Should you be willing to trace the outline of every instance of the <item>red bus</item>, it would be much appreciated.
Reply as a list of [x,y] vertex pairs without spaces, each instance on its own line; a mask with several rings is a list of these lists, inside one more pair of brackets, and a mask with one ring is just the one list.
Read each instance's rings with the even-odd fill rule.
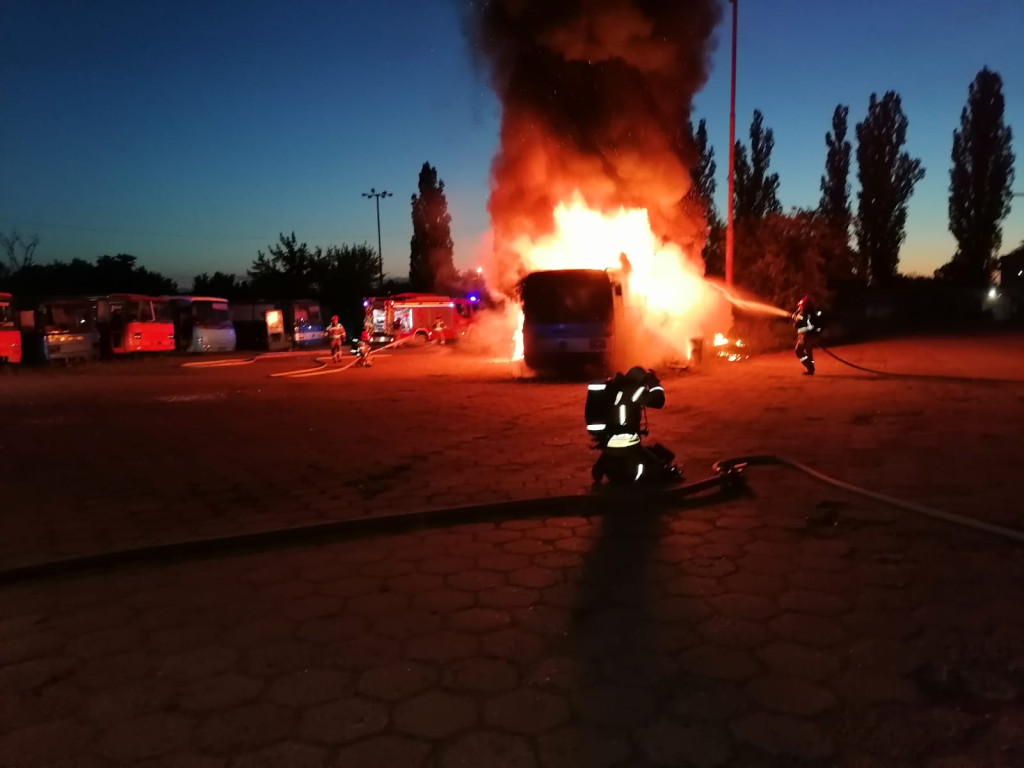
[[112,294],[107,296],[92,298],[104,351],[114,355],[144,352],[169,352],[175,350],[175,331],[168,300],[164,298],[132,294]]
[[389,297],[372,297],[364,300],[364,338],[374,344],[387,344],[397,340],[410,338],[417,343],[439,340],[439,333],[433,329],[439,315],[444,327],[442,333],[446,342],[463,338],[470,332],[478,308],[477,303],[470,299],[456,298],[432,294],[405,293]]
[[8,293],[0,293],[0,363],[20,363],[22,359],[21,333],[15,322],[15,316],[12,304],[12,296]]

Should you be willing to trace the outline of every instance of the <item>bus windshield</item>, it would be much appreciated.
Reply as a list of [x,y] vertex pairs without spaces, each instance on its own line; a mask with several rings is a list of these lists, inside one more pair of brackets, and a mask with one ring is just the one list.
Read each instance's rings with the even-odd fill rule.
[[590,323],[606,323],[612,321],[613,309],[612,288],[608,277],[604,272],[587,270],[567,270],[531,273],[522,282],[522,295],[525,320],[529,324],[552,325]]
[[60,303],[45,305],[42,312],[42,325],[46,332],[75,333],[94,330],[95,324],[92,309],[88,303]]
[[191,305],[195,326],[202,328],[228,328],[233,327],[227,302],[199,301],[193,301]]
[[7,302],[0,302],[0,326],[13,326],[14,322],[13,315],[10,304]]

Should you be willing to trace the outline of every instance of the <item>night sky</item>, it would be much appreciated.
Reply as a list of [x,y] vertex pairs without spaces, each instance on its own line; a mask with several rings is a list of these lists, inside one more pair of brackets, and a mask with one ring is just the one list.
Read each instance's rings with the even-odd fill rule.
[[[189,286],[192,274],[216,270],[243,273],[259,250],[291,230],[310,244],[377,243],[374,204],[359,195],[373,187],[395,193],[381,205],[385,270],[405,276],[411,230],[409,199],[424,160],[436,166],[446,183],[459,267],[475,266],[487,219],[489,165],[497,143],[498,106],[481,76],[472,69],[452,0],[378,0],[360,3],[325,0],[163,0],[0,0],[0,83],[4,108],[0,132],[0,230],[40,235],[37,259],[44,261],[125,252]],[[910,121],[907,147],[928,169],[912,200],[901,271],[931,274],[956,248],[946,224],[951,139],[974,74],[985,64],[1003,75],[1009,122],[1016,132],[1017,191],[1024,191],[1024,7],[1021,0],[869,0],[853,3],[816,0],[747,0],[740,7],[737,134],[745,139],[753,109],[760,108],[777,138],[772,169],[780,174],[783,206],[816,206],[832,110],[840,102],[850,105],[851,139],[872,91],[898,90]],[[697,117],[706,117],[718,160],[719,208],[725,210],[728,121],[729,34],[723,22],[709,82],[697,97]],[[1020,198],[1004,225],[1003,252],[1024,239],[1024,198]]]

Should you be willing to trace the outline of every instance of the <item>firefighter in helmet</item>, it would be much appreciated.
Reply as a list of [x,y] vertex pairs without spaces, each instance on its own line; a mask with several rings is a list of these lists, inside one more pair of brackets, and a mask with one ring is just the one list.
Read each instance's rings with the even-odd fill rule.
[[814,375],[815,367],[813,354],[816,338],[822,329],[821,320],[822,312],[813,307],[809,297],[805,296],[799,300],[796,311],[791,315],[797,335],[795,354],[805,368],[804,375]]
[[346,339],[346,332],[343,325],[340,324],[338,316],[334,315],[331,319],[331,323],[326,329],[325,334],[329,336],[331,357],[333,362],[338,362],[342,356],[342,346]]
[[439,312],[436,316],[432,326],[432,330],[439,344],[442,345],[446,344],[445,333],[446,325],[441,314]]
[[674,454],[660,444],[644,446],[641,439],[647,432],[644,426],[645,408],[661,409],[665,403],[665,392],[654,371],[634,366],[624,374],[618,373],[603,382],[589,384],[585,413],[588,432],[601,455],[592,467],[592,479],[599,484],[605,476],[614,484],[628,484],[637,482],[682,480],[682,474],[674,464]]

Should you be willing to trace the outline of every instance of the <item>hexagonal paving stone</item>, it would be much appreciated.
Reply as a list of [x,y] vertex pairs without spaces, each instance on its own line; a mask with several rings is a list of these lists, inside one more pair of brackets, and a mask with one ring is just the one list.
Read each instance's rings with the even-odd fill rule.
[[299,742],[282,742],[260,750],[240,755],[233,760],[231,768],[321,768],[328,765],[328,754],[324,748]]
[[823,679],[831,675],[839,668],[840,660],[835,652],[815,649],[789,642],[776,642],[757,650],[758,657],[777,673],[783,675],[797,676],[813,680]]
[[81,755],[90,739],[93,730],[71,720],[60,720],[29,726],[4,733],[0,741],[0,765],[11,766],[24,766],[47,765],[53,762],[65,760],[73,760]]
[[303,739],[334,744],[344,744],[376,734],[384,730],[388,723],[388,714],[386,708],[380,703],[356,696],[347,696],[326,704],[319,705],[307,710],[301,721],[298,732]]
[[519,676],[516,666],[505,660],[474,657],[459,660],[445,666],[443,672],[443,685],[452,690],[489,693],[509,690],[518,684]]
[[196,743],[202,750],[214,753],[234,754],[270,744],[285,738],[291,729],[293,716],[290,710],[276,705],[258,702],[244,705],[208,716],[196,731]]
[[515,628],[511,628],[486,635],[481,640],[481,650],[486,655],[524,663],[528,663],[540,658],[544,650],[544,645],[541,639],[535,634]]
[[736,685],[719,681],[697,680],[685,680],[680,686],[680,690],[671,703],[671,711],[688,722],[701,722],[705,721],[719,723],[729,720],[748,707],[748,696]]
[[448,622],[452,629],[473,633],[480,633],[493,631],[505,628],[511,625],[513,619],[507,611],[483,608],[471,608],[448,615]]
[[477,722],[477,705],[472,699],[437,690],[431,690],[401,702],[394,711],[394,727],[410,735],[430,740],[437,740],[446,738],[471,727]]
[[767,598],[749,594],[737,593],[727,593],[707,598],[708,605],[714,610],[724,615],[751,621],[762,621],[780,613],[780,607],[773,601]]
[[160,665],[157,674],[165,675],[178,680],[189,681],[218,674],[230,668],[235,662],[238,655],[235,650],[216,646],[211,646],[166,657]]
[[493,727],[525,734],[536,734],[564,723],[569,718],[569,706],[563,697],[542,691],[527,689],[518,689],[501,695],[487,702],[484,711],[485,721]]
[[779,604],[787,611],[798,613],[808,613],[826,616],[832,616],[844,613],[850,610],[851,606],[843,597],[827,592],[793,589],[779,596]]
[[704,639],[714,644],[734,647],[751,648],[761,645],[768,639],[769,633],[762,623],[726,616],[719,615],[710,618],[699,625],[696,629]]
[[663,718],[652,724],[634,730],[634,738],[644,755],[656,765],[678,766],[683,765],[698,768],[713,768],[728,761],[733,752],[726,735],[720,728],[705,724],[683,725],[675,721]]
[[440,613],[447,613],[469,607],[474,604],[474,593],[450,588],[435,589],[416,594],[413,598],[413,604],[417,607],[428,611]]
[[680,661],[682,667],[695,676],[715,679],[735,681],[748,679],[754,676],[759,670],[758,664],[750,654],[742,650],[708,645],[700,645],[686,650],[681,654]]
[[774,619],[769,623],[769,627],[778,635],[783,638],[798,643],[814,646],[827,646],[834,645],[844,640],[846,633],[840,625],[829,619],[808,614],[786,613]]
[[832,756],[834,752],[834,744],[832,738],[817,725],[794,717],[762,713],[758,713],[740,719],[732,723],[733,734],[739,740],[750,744],[772,755],[808,761],[821,761]]
[[272,683],[267,691],[267,697],[277,703],[292,707],[304,707],[326,701],[341,695],[350,678],[348,673],[334,669],[318,669],[314,668],[299,671],[279,678]]
[[442,752],[441,768],[480,768],[484,765],[488,768],[536,768],[537,763],[528,742],[521,737],[499,732],[478,731],[461,737]]
[[256,698],[265,685],[261,680],[230,673],[223,675],[198,681],[183,691],[179,700],[179,706],[189,711],[198,712],[207,712],[230,708],[239,705]]
[[584,726],[570,727],[556,729],[541,735],[537,739],[539,759],[542,768],[610,768],[615,765],[623,764],[630,756],[631,750],[628,739],[606,728],[589,728]]
[[562,574],[557,570],[535,566],[531,566],[508,573],[508,579],[512,585],[534,589],[541,589],[552,586],[563,580]]
[[807,680],[796,677],[787,677],[779,675],[772,675],[756,678],[749,683],[747,690],[752,700],[768,711],[784,714],[810,716],[821,714],[836,707],[838,702],[831,691]]
[[916,686],[909,680],[901,676],[887,672],[863,669],[854,669],[841,674],[831,681],[832,688],[845,700],[857,704],[863,704],[887,702],[902,702],[911,703],[919,700],[920,695]]
[[403,594],[392,592],[374,592],[353,597],[348,600],[345,607],[346,612],[358,615],[372,616],[381,614],[398,612],[406,609],[409,602],[409,597]]
[[358,690],[365,695],[389,701],[399,701],[415,695],[434,683],[437,677],[437,671],[431,666],[413,662],[400,662],[367,670],[363,672],[358,682]]
[[98,749],[101,754],[115,761],[125,763],[184,749],[188,747],[194,724],[193,720],[178,714],[164,713],[154,713],[122,722],[106,732],[99,741]]
[[635,686],[607,685],[596,685],[573,690],[571,696],[574,710],[585,723],[599,726],[630,727],[640,724],[650,718],[655,711],[656,705],[651,691]]
[[507,609],[530,606],[540,601],[541,593],[537,590],[505,585],[485,590],[478,593],[477,598],[479,605],[490,608]]
[[341,749],[338,753],[336,760],[333,764],[341,768],[355,767],[362,768],[420,768],[426,765],[430,749],[429,745],[417,740],[397,735],[384,735],[368,739]]
[[477,592],[499,586],[504,583],[504,576],[498,572],[479,569],[468,569],[446,577],[446,583],[453,588],[466,591]]

